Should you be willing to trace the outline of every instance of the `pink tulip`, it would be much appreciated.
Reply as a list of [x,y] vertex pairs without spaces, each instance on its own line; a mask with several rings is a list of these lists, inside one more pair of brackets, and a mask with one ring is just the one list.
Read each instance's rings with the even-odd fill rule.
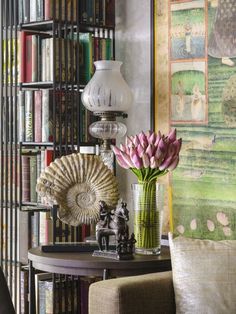
[[139,140],[143,147],[147,146],[148,143],[147,140],[145,133],[142,131],[138,136]]
[[138,136],[137,137],[137,134],[134,138],[133,143],[135,146],[136,148],[140,143]]
[[122,152],[121,151],[121,156],[128,166],[133,168],[134,166],[134,165],[130,158],[126,153]]
[[152,156],[150,160],[150,168],[153,169],[157,168],[157,162],[154,156]]
[[114,153],[117,157],[118,154],[119,156],[122,151],[117,147],[117,146],[111,145],[111,148]]
[[153,144],[154,145],[156,139],[156,135],[154,131],[147,140],[148,140],[149,144]]
[[157,135],[156,133],[155,136],[154,146],[157,147],[159,142],[161,138],[161,134],[159,130]]
[[144,150],[141,144],[139,144],[137,148],[137,150],[139,157],[143,158],[142,157],[144,152]]
[[124,152],[126,152],[127,148],[128,147],[123,144],[120,144],[120,150]]
[[182,138],[181,138],[177,140],[173,143],[176,147],[176,155],[179,154],[180,150],[182,146]]
[[179,156],[175,156],[168,167],[169,172],[170,171],[173,171],[177,166],[179,162]]
[[122,168],[129,169],[130,167],[125,161],[121,155],[116,155],[116,159],[118,163]]
[[145,153],[143,153],[142,160],[144,168],[148,168],[150,165],[150,161],[148,155]]
[[165,139],[161,138],[158,145],[158,150],[159,148],[162,152],[164,156],[167,152],[167,143],[163,140]]
[[159,170],[162,171],[168,168],[172,161],[173,156],[170,156],[164,160],[159,167]]
[[145,152],[148,156],[150,159],[153,155],[153,149],[151,144],[149,144]]
[[126,136],[126,138],[125,142],[127,142],[124,144],[128,147],[132,147],[133,143],[130,137]]
[[137,155],[139,154],[133,154],[131,157],[132,162],[137,169],[141,169],[143,166],[143,164],[142,159]]
[[174,142],[176,139],[176,129],[172,129],[168,135],[167,137],[168,137],[170,143]]

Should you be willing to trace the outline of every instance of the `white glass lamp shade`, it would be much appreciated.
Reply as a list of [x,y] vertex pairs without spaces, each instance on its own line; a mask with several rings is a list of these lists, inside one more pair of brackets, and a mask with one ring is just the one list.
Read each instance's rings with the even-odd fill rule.
[[120,73],[120,68],[123,62],[115,61],[109,61],[103,60],[94,62],[96,69],[95,73],[84,89],[82,96],[82,102],[85,107],[89,110],[93,112],[105,112],[109,111],[118,112],[124,112],[128,110],[133,101],[133,97],[132,92]]

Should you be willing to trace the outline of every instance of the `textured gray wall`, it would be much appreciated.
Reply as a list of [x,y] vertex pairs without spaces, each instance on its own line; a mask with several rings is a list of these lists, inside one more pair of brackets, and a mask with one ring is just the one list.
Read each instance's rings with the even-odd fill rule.
[[[145,131],[150,129],[150,44],[150,0],[116,0],[116,32],[115,36],[116,44],[116,60],[119,60],[123,62],[122,71],[124,77],[134,94],[134,102],[132,107],[128,113],[128,119],[122,121],[127,125],[128,135],[134,135],[143,130]],[[136,177],[129,171],[117,166],[117,175],[119,182],[119,189],[122,198],[128,202],[128,208],[132,213],[132,206],[131,183],[137,182]],[[132,225],[132,214],[131,219],[130,228]]]

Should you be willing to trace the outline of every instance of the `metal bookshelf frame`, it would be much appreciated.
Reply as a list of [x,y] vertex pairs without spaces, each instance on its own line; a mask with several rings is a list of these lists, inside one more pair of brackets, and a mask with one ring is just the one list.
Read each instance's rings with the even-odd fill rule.
[[[21,156],[32,149],[42,150],[52,146],[55,158],[67,154],[78,151],[80,146],[84,144],[80,141],[79,127],[80,121],[79,116],[81,108],[80,96],[84,86],[80,84],[80,75],[79,68],[80,50],[78,45],[75,56],[71,48],[68,53],[69,39],[67,33],[72,33],[72,40],[78,38],[79,32],[94,32],[96,28],[106,29],[113,32],[113,55],[115,51],[115,26],[105,26],[80,23],[80,16],[79,7],[74,7],[75,2],[71,1],[70,12],[68,12],[66,0],[59,0],[59,19],[55,19],[56,5],[56,0],[51,0],[53,4],[53,18],[49,20],[23,23],[19,23],[18,16],[20,0],[1,0],[0,5],[0,140],[0,265],[5,275],[17,314],[20,313],[21,303],[21,264],[18,259],[19,251],[18,227],[19,223],[18,218],[19,212],[24,210],[29,216],[40,211],[50,211],[53,219],[53,240],[58,242],[65,241],[80,241],[81,228],[65,225],[55,217],[56,209],[32,202],[22,202],[22,165]],[[52,89],[53,97],[53,114],[54,126],[58,118],[59,135],[54,127],[53,142],[46,143],[28,142],[18,142],[18,91],[23,90]],[[17,58],[19,50],[18,39],[21,31],[42,36],[49,36],[53,38],[53,57],[56,61],[56,55],[59,54],[59,80],[56,76],[56,62],[53,65],[53,82],[46,82],[18,83],[18,74],[19,66]],[[53,274],[53,281],[54,289],[59,280],[59,312],[62,313],[62,282],[65,286],[66,307],[70,288],[70,294],[79,296],[79,279],[74,277]],[[70,80],[69,60],[76,68],[74,79]],[[80,313],[79,308],[72,297],[72,313]],[[56,37],[65,39],[64,47],[60,38],[59,40],[59,50],[56,51]],[[71,115],[69,117],[69,97],[72,104]],[[29,304],[29,313],[33,313],[33,304]],[[69,286],[69,281],[75,279],[74,283]],[[62,91],[66,97],[63,104]],[[65,128],[64,141],[62,131],[63,127]],[[62,77],[64,65],[65,79]],[[56,303],[54,293],[54,313]],[[71,127],[70,138],[67,137]],[[13,64],[13,53],[16,57]],[[64,118],[64,127],[61,123]],[[65,56],[63,66],[62,58]],[[33,283],[29,283],[29,289]],[[62,15],[66,16],[63,20]]]

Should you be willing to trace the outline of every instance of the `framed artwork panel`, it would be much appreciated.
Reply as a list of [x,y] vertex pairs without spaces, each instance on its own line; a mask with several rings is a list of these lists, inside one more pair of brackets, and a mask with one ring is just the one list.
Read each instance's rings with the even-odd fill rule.
[[154,128],[164,133],[173,127],[177,128],[178,137],[182,137],[183,141],[180,157],[180,163],[170,178],[172,188],[171,207],[171,221],[174,233],[198,238],[221,239],[236,239],[236,0],[189,0],[171,1],[153,0],[153,18],[154,96]]

